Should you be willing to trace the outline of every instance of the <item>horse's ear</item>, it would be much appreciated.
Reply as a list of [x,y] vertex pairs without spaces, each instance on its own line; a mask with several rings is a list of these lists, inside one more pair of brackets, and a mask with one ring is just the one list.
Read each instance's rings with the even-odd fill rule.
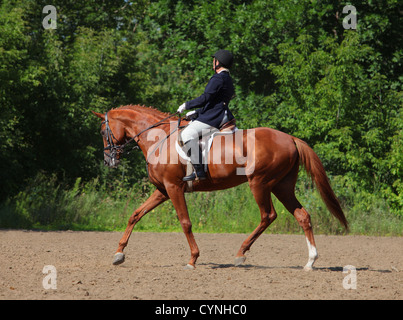
[[91,111],[94,115],[103,120],[105,119],[105,115],[101,113],[96,113],[98,112]]

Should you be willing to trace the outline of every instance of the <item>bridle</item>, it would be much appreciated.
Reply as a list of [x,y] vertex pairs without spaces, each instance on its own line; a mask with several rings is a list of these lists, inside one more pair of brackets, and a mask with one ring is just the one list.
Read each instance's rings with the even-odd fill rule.
[[[129,150],[139,149],[138,142],[140,141],[139,136],[143,133],[164,123],[163,122],[172,117],[176,116],[179,112],[174,113],[143,130],[131,138],[121,145],[115,144],[114,140],[118,141],[114,135],[109,125],[108,112],[105,112],[105,120],[101,123],[101,127],[104,123],[105,125],[106,137],[107,145],[104,149],[104,155],[116,161],[117,159],[117,155],[128,151],[124,149],[131,143],[134,142],[137,144]],[[179,116],[178,124],[177,128],[164,138],[161,142],[163,142],[174,132],[178,129],[180,124],[181,119]],[[105,152],[109,149],[109,153]]]
[[[105,120],[101,123],[101,127],[104,123],[105,125],[105,129],[107,145],[108,146],[104,147],[104,155],[105,155],[110,158],[116,160],[117,155],[124,152],[124,148],[126,144],[126,143],[122,145],[115,145],[114,140],[118,141],[117,140],[112,131],[109,125],[108,114],[106,111],[105,116]],[[109,150],[109,154],[105,152],[107,150]],[[134,148],[138,147],[137,144]]]

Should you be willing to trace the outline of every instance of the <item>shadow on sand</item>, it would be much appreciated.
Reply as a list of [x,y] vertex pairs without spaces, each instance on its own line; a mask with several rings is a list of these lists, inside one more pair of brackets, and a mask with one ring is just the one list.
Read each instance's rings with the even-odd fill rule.
[[[207,266],[212,269],[240,268],[241,269],[264,269],[268,270],[273,269],[271,270],[281,269],[304,270],[303,266],[267,266],[247,264],[236,266],[233,264],[221,264],[215,263],[209,262],[211,263],[200,263],[199,265]],[[314,267],[313,271],[336,272],[343,272],[344,267],[338,266],[334,267],[330,266],[331,267]],[[356,271],[367,271],[383,273],[391,273],[391,270],[381,270],[371,269],[367,267],[362,267],[360,268],[356,268]]]

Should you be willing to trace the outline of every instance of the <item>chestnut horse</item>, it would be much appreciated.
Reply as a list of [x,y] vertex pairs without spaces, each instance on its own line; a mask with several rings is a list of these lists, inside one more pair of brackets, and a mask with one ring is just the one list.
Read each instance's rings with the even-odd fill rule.
[[[275,219],[277,215],[271,199],[272,193],[281,201],[289,212],[293,214],[305,233],[309,254],[309,258],[304,270],[311,270],[315,261],[318,257],[309,214],[296,198],[294,191],[300,164],[304,167],[314,182],[330,212],[347,228],[347,221],[336,197],[330,185],[322,163],[314,151],[302,140],[282,132],[264,127],[245,130],[238,130],[233,136],[237,135],[238,139],[234,139],[218,148],[213,148],[208,157],[208,176],[206,180],[194,181],[193,191],[210,191],[231,188],[247,181],[260,211],[261,219],[259,225],[243,243],[236,255],[235,265],[240,265],[246,260],[245,254],[257,239]],[[105,114],[93,112],[97,117],[102,118],[101,132],[104,144],[104,161],[107,166],[117,167],[121,153],[131,142],[135,142],[145,156],[149,178],[157,188],[152,194],[131,216],[114,257],[113,264],[117,265],[123,262],[125,258],[123,251],[127,244],[134,227],[141,218],[166,200],[171,200],[190,247],[191,259],[185,268],[193,270],[200,252],[194,237],[184,194],[188,190],[186,183],[181,180],[186,174],[186,162],[182,161],[173,146],[178,137],[178,127],[188,122],[150,107],[129,105],[110,110]],[[217,141],[226,137],[214,137],[213,144],[221,145]],[[244,161],[238,161],[246,152],[247,156]],[[253,143],[248,143],[249,136],[253,138]]]

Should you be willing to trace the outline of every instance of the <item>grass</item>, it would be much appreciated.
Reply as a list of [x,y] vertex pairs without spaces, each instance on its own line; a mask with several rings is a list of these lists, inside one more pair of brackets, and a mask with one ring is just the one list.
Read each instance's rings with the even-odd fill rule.
[[[145,180],[130,186],[126,182],[115,181],[110,184],[101,183],[98,179],[83,184],[78,178],[72,186],[62,186],[57,184],[56,178],[39,175],[25,189],[13,198],[9,199],[0,206],[0,228],[21,228],[26,229],[123,231],[133,210],[144,202],[155,188]],[[235,188],[216,192],[186,194],[188,208],[194,232],[221,233],[251,233],[260,221],[259,211],[247,183]],[[332,184],[336,194],[340,195],[342,206],[350,225],[349,234],[358,234],[390,236],[401,236],[403,228],[402,216],[392,212],[383,199],[376,195],[357,190],[346,185],[346,181],[340,178],[334,178]],[[310,212],[315,234],[345,234],[346,232],[326,208],[317,191],[313,189],[308,179],[302,177],[297,184],[296,194],[302,205]],[[135,227],[134,231],[172,232],[181,232],[181,227],[171,202],[167,201],[146,215]],[[303,233],[295,219],[273,195],[273,202],[278,216],[276,220],[265,233]]]

